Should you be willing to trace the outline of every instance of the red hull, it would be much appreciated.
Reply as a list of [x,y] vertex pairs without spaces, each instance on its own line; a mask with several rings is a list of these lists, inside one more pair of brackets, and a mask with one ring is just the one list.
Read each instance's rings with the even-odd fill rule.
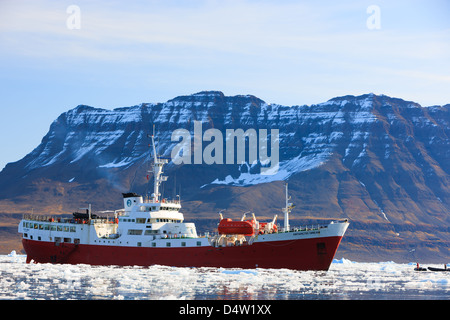
[[161,248],[130,247],[74,244],[70,243],[61,243],[57,246],[52,242],[48,242],[23,239],[23,245],[27,255],[27,262],[55,263],[103,265],[117,265],[121,266],[130,265],[148,266],[153,265],[165,265],[179,267],[214,267],[237,268],[285,268],[299,270],[328,270],[342,237],[330,237],[283,241],[259,242],[246,246],[222,247],[203,247]]

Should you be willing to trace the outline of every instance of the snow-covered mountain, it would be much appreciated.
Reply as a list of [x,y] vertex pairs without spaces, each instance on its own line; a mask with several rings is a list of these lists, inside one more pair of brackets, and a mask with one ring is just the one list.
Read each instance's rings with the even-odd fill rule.
[[[231,215],[250,210],[269,216],[283,205],[283,181],[289,181],[293,199],[297,206],[293,217],[308,219],[313,217],[338,218],[348,217],[353,220],[354,230],[385,230],[397,246],[408,241],[398,236],[413,237],[412,229],[419,232],[424,241],[443,241],[447,247],[440,255],[448,255],[450,212],[450,105],[425,107],[413,102],[381,95],[370,94],[338,97],[316,105],[288,106],[269,104],[251,95],[227,96],[217,91],[208,91],[175,98],[164,103],[144,103],[136,106],[107,110],[81,105],[60,115],[51,125],[48,133],[34,150],[21,160],[8,164],[0,174],[0,197],[6,201],[14,201],[16,212],[24,211],[26,206],[58,212],[69,212],[77,209],[80,203],[92,202],[99,210],[120,207],[120,192],[134,191],[146,193],[147,185],[150,135],[155,125],[158,139],[158,152],[171,160],[172,149],[179,143],[170,139],[176,129],[187,129],[192,137],[191,148],[195,147],[194,121],[201,121],[202,133],[214,128],[226,136],[226,129],[259,130],[278,130],[279,165],[272,175],[261,175],[262,161],[249,161],[231,164],[208,164],[204,162],[178,165],[170,162],[166,169],[169,179],[165,186],[164,194],[170,196],[181,193],[185,210],[191,218],[214,217],[218,210],[227,208]],[[355,241],[364,236],[354,231]],[[203,140],[202,151],[211,142]]]

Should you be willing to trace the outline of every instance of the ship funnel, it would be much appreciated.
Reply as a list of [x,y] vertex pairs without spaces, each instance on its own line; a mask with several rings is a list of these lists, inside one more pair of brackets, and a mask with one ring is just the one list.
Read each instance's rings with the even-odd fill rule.
[[143,202],[143,197],[135,193],[123,193],[124,207],[125,211],[131,211],[131,208],[135,205]]

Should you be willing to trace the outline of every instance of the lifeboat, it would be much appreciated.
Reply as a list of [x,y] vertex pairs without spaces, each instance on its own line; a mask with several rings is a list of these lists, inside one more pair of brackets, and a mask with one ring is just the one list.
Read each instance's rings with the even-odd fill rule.
[[254,234],[254,230],[253,220],[247,221],[233,221],[232,219],[226,218],[228,219],[222,219],[219,224],[218,229],[219,234],[242,234],[248,236],[250,236]]

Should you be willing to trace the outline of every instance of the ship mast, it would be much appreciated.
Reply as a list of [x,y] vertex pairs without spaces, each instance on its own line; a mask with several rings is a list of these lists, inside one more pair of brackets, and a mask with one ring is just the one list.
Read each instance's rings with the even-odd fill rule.
[[154,138],[154,129],[151,137],[152,141],[153,153],[153,169],[152,171],[154,175],[154,191],[152,195],[151,196],[153,200],[153,202],[159,202],[159,198],[161,195],[159,192],[159,187],[162,181],[167,181],[168,176],[162,176],[164,164],[168,163],[168,159],[160,159],[157,154],[156,152],[156,148]]
[[284,231],[286,232],[290,231],[289,219],[289,215],[292,210],[294,207],[295,206],[291,203],[289,203],[289,201],[291,198],[292,197],[288,196],[288,183],[286,183],[285,186],[286,191],[285,200],[285,208],[283,208],[284,216]]

